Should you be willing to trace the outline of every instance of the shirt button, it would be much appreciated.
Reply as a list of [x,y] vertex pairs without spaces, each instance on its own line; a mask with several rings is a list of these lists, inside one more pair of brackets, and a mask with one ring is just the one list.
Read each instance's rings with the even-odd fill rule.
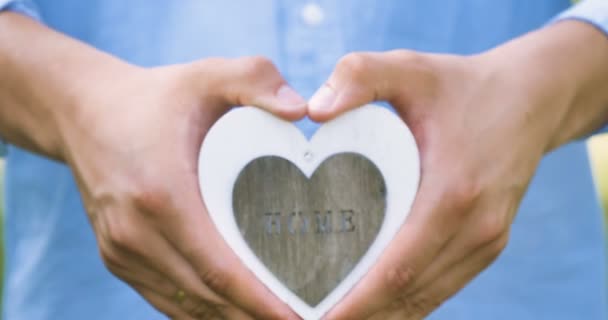
[[314,3],[308,3],[302,8],[301,13],[301,17],[305,24],[312,27],[320,25],[324,20],[325,14],[322,8],[318,4]]

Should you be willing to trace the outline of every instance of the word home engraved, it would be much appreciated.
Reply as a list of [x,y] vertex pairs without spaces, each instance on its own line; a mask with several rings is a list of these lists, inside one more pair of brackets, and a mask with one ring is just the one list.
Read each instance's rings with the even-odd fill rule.
[[337,232],[352,232],[356,229],[354,220],[356,215],[353,209],[339,210],[339,213],[333,214],[333,211],[329,210],[323,212],[316,209],[312,215],[305,214],[301,211],[293,211],[285,217],[281,212],[265,212],[263,220],[265,231],[268,235],[280,235],[282,231],[290,234],[314,232],[318,234]]
[[341,153],[331,156],[321,163],[309,179],[291,161],[275,156],[266,156],[255,159],[247,164],[238,175],[233,190],[233,210],[238,227],[248,245],[269,270],[274,273],[281,282],[310,306],[316,306],[346,277],[368,249],[377,236],[384,220],[386,205],[386,188],[384,180],[378,168],[364,156],[354,153]]

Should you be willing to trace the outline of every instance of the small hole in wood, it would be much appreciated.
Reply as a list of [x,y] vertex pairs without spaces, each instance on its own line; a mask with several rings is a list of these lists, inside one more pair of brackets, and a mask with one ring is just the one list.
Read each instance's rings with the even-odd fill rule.
[[304,154],[304,159],[308,162],[312,161],[312,160],[314,156],[312,152],[310,151],[306,151]]

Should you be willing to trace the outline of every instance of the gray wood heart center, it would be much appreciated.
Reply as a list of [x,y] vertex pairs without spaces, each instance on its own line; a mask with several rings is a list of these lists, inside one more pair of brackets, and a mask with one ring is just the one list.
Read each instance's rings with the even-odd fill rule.
[[240,173],[233,188],[233,211],[241,233],[249,246],[265,265],[288,288],[308,304],[313,307],[323,300],[351,271],[368,249],[378,234],[385,216],[386,200],[386,187],[381,173],[373,163],[361,155],[353,153],[339,153],[325,160],[309,179],[290,161],[274,156],[261,157],[251,161]]

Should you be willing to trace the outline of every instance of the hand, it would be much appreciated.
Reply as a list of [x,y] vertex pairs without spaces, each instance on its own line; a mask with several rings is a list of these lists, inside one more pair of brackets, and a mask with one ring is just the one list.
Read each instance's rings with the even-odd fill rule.
[[[518,118],[506,111],[518,107],[520,102],[504,97],[523,98],[512,92],[506,92],[479,72],[475,58],[418,54],[405,51],[393,51],[384,53],[359,53],[346,56],[339,64],[327,83],[310,102],[310,115],[317,120],[327,120],[339,112],[377,100],[388,100],[412,130],[419,146],[422,172],[419,191],[410,215],[398,234],[376,265],[348,297],[331,312],[327,319],[418,319],[424,317],[493,261],[506,244],[509,225],[546,144],[544,136],[526,134],[532,130]],[[317,100],[335,96],[330,103]]]
[[256,105],[289,120],[301,118],[306,112],[304,100],[287,86],[272,63],[262,58],[209,59],[189,64],[152,69],[126,68],[108,81],[100,79],[95,92],[79,100],[77,111],[58,120],[63,143],[63,157],[74,171],[103,259],[110,271],[133,287],[160,311],[175,319],[298,319],[286,305],[276,299],[241,263],[218,234],[207,213],[199,191],[197,170],[198,152],[204,136],[212,124],[231,107],[237,105]]
[[212,123],[233,105],[256,105],[287,119],[298,119],[306,113],[305,101],[287,86],[272,63],[263,58],[209,59],[189,64],[152,69],[142,69],[50,29],[18,13],[0,12],[0,134],[13,144],[67,163],[74,173],[104,261],[111,271],[131,285],[159,310],[176,319],[298,319],[287,306],[280,302],[244,268],[216,231],[207,214],[199,192],[197,172],[198,153],[202,140]]
[[[411,128],[419,146],[421,159],[421,180],[419,190],[410,215],[398,234],[376,265],[340,304],[331,311],[326,319],[422,319],[494,261],[507,243],[510,225],[542,154],[598,126],[606,112],[606,95],[597,82],[601,74],[593,69],[606,70],[607,47],[601,34],[590,27],[577,22],[566,22],[530,35],[481,55],[468,57],[417,53],[401,50],[382,53],[355,53],[342,58],[327,82],[309,101],[309,115],[317,121],[326,121],[345,111],[376,100],[387,100]],[[575,50],[583,43],[598,43],[598,50],[583,57]]]

